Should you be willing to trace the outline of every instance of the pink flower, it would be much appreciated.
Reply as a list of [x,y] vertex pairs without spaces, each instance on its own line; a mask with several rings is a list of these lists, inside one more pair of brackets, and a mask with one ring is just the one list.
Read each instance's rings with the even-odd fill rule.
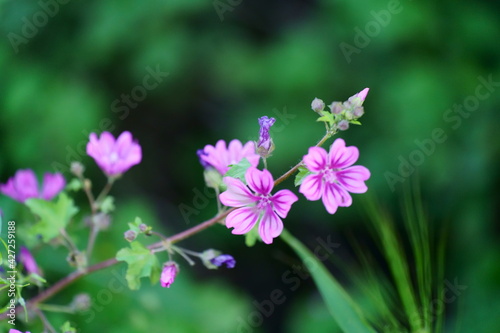
[[288,190],[281,190],[272,196],[271,194],[274,184],[272,176],[270,172],[266,170],[261,171],[254,167],[250,167],[246,172],[245,177],[248,187],[240,180],[232,177],[225,177],[224,180],[228,189],[219,196],[221,202],[226,206],[239,208],[230,213],[226,218],[226,226],[233,229],[232,234],[244,234],[250,231],[260,219],[259,230],[259,234],[265,244],[271,244],[274,238],[278,237],[281,233],[283,229],[283,224],[280,218],[285,218],[290,210],[292,204],[298,200],[297,196]]
[[34,258],[31,253],[26,247],[22,246],[21,245],[20,252],[20,260],[29,274],[33,273],[38,275],[42,275],[38,267]]
[[90,140],[87,145],[86,149],[89,156],[93,157],[96,162],[103,172],[108,176],[116,176],[122,174],[133,166],[141,162],[142,156],[142,151],[140,145],[136,142],[133,141],[131,133],[125,130],[116,140],[110,132],[103,132],[99,139],[95,133],[90,133]]
[[[20,331],[15,329],[11,329],[10,328],[9,333],[24,333]],[[26,333],[30,333],[28,330]]]
[[247,158],[251,165],[255,167],[258,165],[260,157],[259,155],[255,153],[255,146],[254,142],[250,141],[243,146],[241,142],[235,139],[230,142],[228,147],[226,149],[226,143],[224,140],[220,140],[216,143],[215,147],[211,145],[206,145],[203,150],[198,152],[199,159],[206,168],[207,165],[214,167],[222,176],[230,169],[229,165],[233,165],[239,163],[243,158]]
[[174,262],[169,262],[165,263],[161,274],[160,281],[162,287],[166,287],[169,288],[170,286],[174,281],[177,274],[179,270],[177,264]]
[[0,192],[22,203],[31,198],[40,198],[46,200],[50,200],[55,197],[58,193],[62,191],[65,185],[65,181],[61,173],[56,173],[52,174],[48,173],[44,174],[42,189],[39,191],[37,178],[32,170],[28,169],[18,170],[15,175],[8,180],[6,184],[0,184]]
[[330,214],[334,214],[339,206],[344,207],[349,207],[352,203],[352,198],[348,192],[357,193],[363,193],[367,191],[367,187],[364,182],[370,177],[370,172],[365,166],[352,166],[359,157],[359,151],[355,146],[346,147],[344,140],[339,138],[334,141],[328,154],[325,149],[318,147],[310,147],[307,155],[305,155],[303,160],[306,166],[313,174],[309,175],[304,178],[299,190],[308,200],[316,201],[321,198],[326,209]]

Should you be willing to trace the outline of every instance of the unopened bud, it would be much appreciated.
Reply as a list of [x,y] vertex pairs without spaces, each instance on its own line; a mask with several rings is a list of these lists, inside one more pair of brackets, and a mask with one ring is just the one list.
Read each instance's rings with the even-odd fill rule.
[[127,241],[131,242],[135,240],[137,236],[137,233],[135,231],[131,230],[127,230],[124,234],[124,237]]
[[83,165],[79,162],[78,161],[75,161],[71,162],[70,170],[75,176],[79,177],[79,178],[83,176],[83,173],[85,169]]
[[341,120],[338,124],[338,129],[342,131],[344,131],[348,129],[349,127],[349,122],[346,120]]
[[340,114],[342,112],[343,108],[343,106],[341,102],[332,102],[330,106],[331,112],[333,114]]
[[312,101],[311,106],[312,110],[321,115],[321,111],[323,111],[325,107],[325,103],[320,99],[316,98]]
[[139,230],[142,232],[146,232],[148,230],[148,226],[146,224],[142,223],[139,225]]
[[361,117],[364,113],[364,107],[360,106],[362,107],[355,107],[353,111],[353,114],[356,119]]
[[79,312],[84,312],[90,309],[91,304],[91,300],[89,295],[86,293],[80,293],[75,296],[70,306],[76,311]]

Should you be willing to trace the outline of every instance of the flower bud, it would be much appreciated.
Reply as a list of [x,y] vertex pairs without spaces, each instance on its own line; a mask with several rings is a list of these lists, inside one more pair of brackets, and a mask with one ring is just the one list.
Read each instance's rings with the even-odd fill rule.
[[164,264],[160,279],[161,286],[169,288],[170,286],[174,281],[176,276],[179,271],[178,265],[174,262],[170,261]]
[[323,111],[325,107],[325,103],[320,99],[316,98],[312,101],[311,106],[312,110],[321,115],[321,111]]
[[124,237],[127,241],[131,242],[135,240],[137,236],[137,233],[135,231],[131,230],[127,230],[124,234]]
[[331,112],[333,114],[340,114],[342,112],[343,108],[343,106],[341,102],[332,102],[330,106]]
[[226,265],[227,268],[234,268],[236,263],[235,259],[230,255],[226,254],[222,254],[210,260],[211,263],[216,266],[219,267],[223,265]]
[[356,119],[361,117],[364,113],[364,108],[362,107],[355,107],[353,110],[353,114]]
[[257,142],[256,149],[257,153],[262,157],[265,158],[269,157],[274,149],[274,144],[270,136],[269,131],[271,126],[275,123],[276,119],[271,117],[264,116],[258,119],[260,127],[259,137],[259,141]]
[[146,232],[149,228],[146,224],[142,223],[139,226],[139,230],[142,232]]
[[91,305],[91,301],[90,296],[86,293],[82,293],[75,295],[75,296],[70,306],[73,309],[78,312],[84,312],[90,309]]
[[338,124],[338,129],[342,131],[344,131],[348,129],[349,127],[349,122],[346,120],[341,120]]
[[21,246],[20,251],[20,261],[24,266],[28,274],[36,274],[40,276],[41,276],[41,274],[40,270],[37,265],[35,260],[28,248]]
[[77,161],[72,161],[74,162],[71,162],[70,170],[75,176],[79,177],[79,178],[83,176],[83,173],[85,169],[82,163],[81,163]]
[[348,101],[352,107],[357,107],[362,106],[363,103],[369,91],[369,88],[366,88],[354,95],[349,98]]

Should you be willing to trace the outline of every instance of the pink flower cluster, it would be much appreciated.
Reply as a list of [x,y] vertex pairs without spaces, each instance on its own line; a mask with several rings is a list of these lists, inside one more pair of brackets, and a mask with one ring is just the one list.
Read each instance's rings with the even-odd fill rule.
[[62,191],[66,183],[63,177],[60,173],[45,173],[44,176],[42,185],[40,189],[34,172],[29,169],[18,170],[14,176],[9,179],[6,184],[0,184],[0,192],[23,204],[27,200],[33,198],[37,198],[45,200],[51,200]]

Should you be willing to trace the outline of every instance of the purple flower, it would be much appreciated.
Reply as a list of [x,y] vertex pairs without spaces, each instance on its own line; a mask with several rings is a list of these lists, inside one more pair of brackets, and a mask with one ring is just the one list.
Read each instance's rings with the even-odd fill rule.
[[170,286],[174,281],[177,274],[179,270],[177,264],[174,262],[166,262],[164,266],[161,274],[160,281],[162,287],[166,287],[169,288]]
[[274,145],[269,133],[270,128],[275,122],[275,118],[264,116],[258,119],[260,127],[259,138],[257,145],[257,151],[261,157],[265,158],[269,156],[274,148]]
[[251,165],[255,167],[258,165],[260,156],[255,153],[255,146],[253,142],[248,142],[243,146],[241,142],[235,139],[230,142],[227,148],[225,140],[220,140],[216,143],[215,147],[211,145],[206,145],[202,151],[197,153],[202,164],[204,162],[213,167],[223,176],[230,168],[229,165],[233,165],[239,163],[243,158],[247,158]]
[[355,146],[346,147],[344,140],[339,138],[334,141],[328,154],[325,149],[318,147],[310,147],[308,154],[304,156],[303,160],[306,166],[313,174],[309,175],[304,178],[299,190],[309,200],[319,200],[321,197],[326,209],[330,214],[334,214],[339,206],[344,207],[350,206],[352,202],[352,198],[348,192],[357,193],[363,193],[367,191],[367,187],[364,182],[370,177],[370,172],[365,166],[352,166],[359,157],[359,151]]
[[225,177],[224,180],[228,189],[219,196],[221,203],[230,207],[239,207],[227,215],[226,222],[226,226],[233,229],[232,234],[244,234],[250,231],[260,219],[259,230],[260,237],[267,244],[271,244],[274,238],[278,237],[281,233],[283,229],[283,224],[280,218],[285,218],[294,202],[298,200],[297,196],[288,190],[281,190],[272,196],[271,192],[274,186],[273,178],[270,172],[266,170],[261,171],[254,167],[250,167],[246,172],[245,177],[248,187],[240,180],[232,177]]
[[141,162],[142,156],[142,151],[140,145],[136,142],[133,141],[131,133],[125,130],[116,140],[110,132],[103,132],[98,139],[96,133],[91,133],[86,149],[89,156],[93,157],[96,162],[103,172],[108,176],[116,176],[123,173],[133,166]]
[[22,203],[31,198],[40,198],[46,200],[50,200],[55,197],[58,193],[62,191],[65,185],[65,181],[61,173],[56,173],[53,174],[49,173],[44,174],[42,189],[40,191],[38,187],[38,182],[33,171],[29,169],[22,170],[18,170],[15,175],[8,180],[6,184],[0,184],[0,192]]
[[20,252],[20,261],[24,266],[26,270],[29,274],[33,273],[38,275],[42,275],[38,267],[34,258],[31,253],[26,247],[22,246],[21,245]]
[[211,263],[216,266],[219,267],[223,265],[226,265],[227,268],[234,268],[236,263],[235,259],[230,255],[226,254],[222,254],[210,260]]
[[[16,329],[11,329],[10,328],[9,333],[23,333],[23,332]],[[30,333],[28,330],[26,333]]]

